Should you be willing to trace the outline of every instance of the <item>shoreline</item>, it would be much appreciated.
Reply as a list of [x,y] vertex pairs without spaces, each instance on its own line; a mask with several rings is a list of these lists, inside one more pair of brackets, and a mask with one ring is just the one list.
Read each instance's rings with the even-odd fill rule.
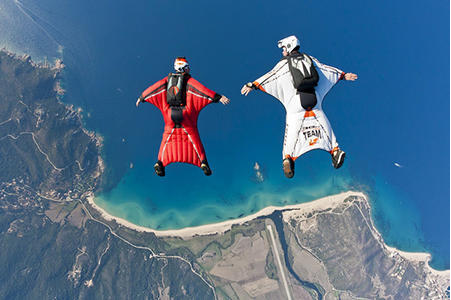
[[359,192],[348,191],[339,194],[328,196],[304,203],[284,206],[268,206],[253,214],[240,218],[228,220],[216,223],[202,225],[177,229],[161,230],[153,229],[149,227],[137,225],[125,219],[112,215],[95,203],[95,198],[93,194],[88,195],[87,200],[90,205],[96,210],[97,210],[104,219],[110,221],[115,221],[119,224],[139,232],[151,232],[160,237],[180,237],[184,239],[190,238],[197,236],[216,234],[221,234],[232,228],[232,225],[239,225],[255,219],[261,216],[267,216],[278,210],[295,209],[302,209],[309,210],[318,209],[323,210],[331,207],[331,204],[336,205],[340,203],[348,197],[353,195],[366,197],[363,193]]
[[391,255],[398,255],[410,261],[413,261],[418,263],[422,262],[426,262],[430,271],[435,275],[442,276],[450,276],[450,270],[437,270],[433,268],[429,265],[429,261],[430,261],[432,257],[430,253],[424,252],[408,252],[400,250],[394,247],[388,246],[388,245],[384,243],[384,245]]
[[30,54],[20,51],[10,50],[8,46],[4,45],[0,45],[0,51],[13,58],[18,59],[25,62],[29,62],[33,67],[54,70],[58,72],[62,71],[65,67],[63,62],[62,57],[53,57],[49,62],[46,57],[36,59],[32,59],[32,57]]
[[[350,196],[364,197],[367,202],[368,200],[367,195],[361,192],[353,191],[349,191],[328,196],[304,203],[284,206],[268,206],[253,214],[244,217],[221,222],[177,229],[163,230],[157,230],[149,227],[137,225],[127,220],[112,215],[95,203],[94,193],[90,193],[86,198],[90,206],[100,214],[102,218],[108,221],[114,221],[118,224],[138,232],[154,233],[158,237],[177,237],[185,240],[193,238],[197,236],[202,236],[218,234],[222,234],[231,229],[233,225],[239,225],[254,220],[259,217],[269,215],[278,210],[301,210],[305,213],[317,210],[325,210],[330,208],[334,208],[340,204]],[[398,255],[407,260],[412,261],[417,263],[422,262],[426,263],[429,271],[433,274],[439,276],[449,276],[451,270],[435,270],[428,264],[432,257],[430,253],[422,252],[410,252],[402,251],[396,248],[387,245],[383,240],[382,236],[371,221],[371,225],[379,239],[389,254],[394,256]]]

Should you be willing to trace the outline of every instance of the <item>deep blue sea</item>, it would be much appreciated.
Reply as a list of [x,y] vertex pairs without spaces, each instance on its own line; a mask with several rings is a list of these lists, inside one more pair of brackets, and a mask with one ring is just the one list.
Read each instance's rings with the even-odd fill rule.
[[[103,193],[97,195],[97,203],[113,214],[138,224],[160,229],[177,228],[211,223],[250,214],[268,205],[284,205],[304,202],[350,189],[364,191],[370,196],[376,225],[389,245],[408,251],[427,251],[433,254],[432,266],[438,269],[450,269],[450,167],[449,4],[445,1],[424,2],[414,1],[289,1],[281,5],[274,1],[219,2],[205,1],[135,1],[3,0],[0,4],[0,45],[12,51],[31,54],[33,59],[40,61],[62,58],[67,67],[64,73],[65,102],[82,107],[85,125],[104,137],[104,157],[107,165]],[[302,50],[316,57],[322,62],[359,75],[357,82],[340,82],[325,99],[324,108],[341,146],[348,154],[343,168],[334,171],[328,153],[319,151],[309,153],[296,160],[296,177],[290,181],[282,175],[281,156],[285,123],[283,107],[274,99],[260,91],[243,98],[239,92],[242,85],[269,71],[281,56],[276,41],[294,33],[300,38]],[[134,103],[143,90],[172,71],[175,56],[186,56],[190,62],[193,76],[209,88],[230,98],[231,105],[212,104],[200,113],[199,130],[214,175],[206,178],[200,169],[189,165],[176,164],[168,165],[165,178],[156,177],[152,167],[157,158],[163,127],[162,116],[154,106],[143,104],[137,109]],[[257,162],[264,179],[258,181],[254,167]]]

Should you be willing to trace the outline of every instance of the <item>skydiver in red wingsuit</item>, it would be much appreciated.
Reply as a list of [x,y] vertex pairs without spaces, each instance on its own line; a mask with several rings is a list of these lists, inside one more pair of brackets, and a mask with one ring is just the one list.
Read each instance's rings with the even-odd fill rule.
[[212,173],[207,161],[205,151],[201,142],[197,127],[198,114],[207,104],[220,102],[226,106],[230,101],[227,97],[218,94],[210,90],[189,75],[190,67],[185,57],[178,57],[174,63],[174,68],[177,73],[171,73],[166,77],[157,82],[146,89],[137,100],[136,104],[137,108],[141,102],[148,102],[159,108],[164,118],[165,126],[162,140],[158,156],[158,160],[154,166],[156,174],[160,176],[165,176],[165,167],[169,164],[175,162],[182,162],[192,164],[198,166],[203,170],[204,174],[208,176]]

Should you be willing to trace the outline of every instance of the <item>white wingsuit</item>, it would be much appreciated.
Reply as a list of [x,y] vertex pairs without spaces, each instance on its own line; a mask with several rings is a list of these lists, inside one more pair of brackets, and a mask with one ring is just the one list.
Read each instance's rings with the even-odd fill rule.
[[327,118],[322,109],[322,102],[324,98],[333,86],[343,77],[345,73],[339,69],[322,64],[316,59],[311,57],[319,76],[319,80],[315,90],[317,100],[317,104],[311,111],[307,111],[302,107],[299,93],[294,87],[293,82],[293,78],[290,72],[287,59],[282,59],[272,70],[253,82],[256,87],[278,99],[286,109],[286,125],[283,150],[283,158],[290,157],[294,159],[309,151],[316,149],[322,149],[331,152],[338,146],[335,135]]

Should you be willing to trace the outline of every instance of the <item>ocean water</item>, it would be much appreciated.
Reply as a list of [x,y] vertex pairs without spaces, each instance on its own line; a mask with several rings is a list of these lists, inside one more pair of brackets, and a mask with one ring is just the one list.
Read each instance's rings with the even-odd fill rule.
[[[350,189],[361,190],[370,195],[376,225],[389,245],[408,251],[427,251],[433,254],[432,266],[439,269],[449,269],[449,190],[449,3],[393,3],[389,1],[368,4],[353,0],[343,3],[289,1],[283,8],[270,1],[251,1],[246,4],[226,3],[167,1],[115,1],[5,0],[0,3],[0,45],[21,53],[30,53],[34,59],[43,61],[61,57],[66,65],[64,84],[67,91],[64,101],[82,107],[85,125],[104,137],[104,155],[107,166],[103,192],[97,195],[96,202],[111,213],[137,224],[162,229],[177,228],[211,223],[250,214],[266,206],[300,203]],[[241,86],[267,72],[281,57],[276,41],[291,34],[299,35],[303,49],[325,63],[359,75],[357,83],[340,82],[326,98],[324,107],[340,144],[347,153],[346,163],[340,171],[332,168],[329,154],[321,151],[311,152],[297,160],[295,179],[285,179],[280,166],[284,127],[283,107],[269,96],[259,92],[243,98],[239,93]],[[200,112],[199,129],[214,175],[206,178],[200,169],[185,164],[169,165],[165,179],[154,175],[152,167],[157,157],[163,126],[162,118],[157,108],[144,104],[137,109],[134,104],[141,91],[170,72],[174,57],[186,55],[192,65],[192,75],[205,85],[233,100],[230,105],[212,104]],[[255,163],[259,164],[264,181],[256,177]]]

